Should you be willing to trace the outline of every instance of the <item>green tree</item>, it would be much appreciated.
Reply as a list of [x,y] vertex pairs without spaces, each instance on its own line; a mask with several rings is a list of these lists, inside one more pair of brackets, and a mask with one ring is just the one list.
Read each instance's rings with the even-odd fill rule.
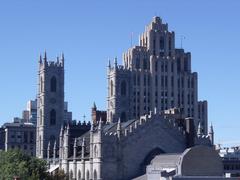
[[16,176],[18,177],[22,180],[39,180],[46,179],[48,178],[48,174],[46,173],[47,167],[46,161],[29,156],[18,150],[11,150],[6,152],[4,151],[0,151],[0,179],[3,180],[11,180]]

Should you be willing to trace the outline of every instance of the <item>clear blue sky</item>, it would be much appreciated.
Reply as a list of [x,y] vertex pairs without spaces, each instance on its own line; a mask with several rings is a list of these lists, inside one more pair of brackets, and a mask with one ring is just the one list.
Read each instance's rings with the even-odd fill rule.
[[184,34],[186,38],[183,43],[184,50],[192,52],[192,69],[199,73],[199,100],[208,99],[209,107],[209,122],[213,122],[217,142],[225,143],[230,142],[240,143],[239,129],[240,125],[239,109],[240,95],[240,59],[239,55],[240,49],[240,0],[203,0],[199,1],[187,0],[123,0],[119,1],[109,0],[89,0],[85,1],[75,0],[68,1],[64,0],[43,0],[39,1],[27,0],[9,0],[0,2],[0,79],[1,85],[0,102],[0,125],[16,116],[21,116],[21,111],[25,108],[27,100],[35,98],[37,90],[37,74],[38,66],[37,61],[39,54],[46,49],[48,53],[48,57],[53,59],[63,51],[66,57],[65,78],[65,98],[69,103],[69,108],[73,113],[75,119],[82,120],[85,113],[90,120],[90,109],[95,100],[99,109],[106,109],[106,98],[107,90],[106,71],[107,59],[117,56],[120,60],[122,53],[130,47],[131,32],[133,32],[133,44],[137,43],[139,33],[143,32],[145,27],[151,20],[153,16],[158,15],[162,17],[164,22],[168,22],[170,30],[174,30],[176,34],[176,47],[180,47],[180,36]]

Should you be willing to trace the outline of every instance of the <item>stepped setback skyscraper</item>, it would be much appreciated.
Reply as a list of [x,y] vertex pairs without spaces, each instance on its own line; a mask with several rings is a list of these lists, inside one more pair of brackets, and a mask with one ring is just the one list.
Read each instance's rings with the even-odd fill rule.
[[108,76],[108,102],[107,116],[109,122],[117,122],[120,117],[122,122],[133,119],[138,119],[141,115],[148,114],[156,109],[162,111],[171,108],[181,108],[184,116],[194,118],[195,126],[196,128],[200,122],[203,128],[203,133],[207,134],[207,101],[198,101],[198,76],[196,72],[192,72],[191,67],[191,53],[183,51],[185,50],[175,48],[175,33],[168,30],[168,24],[164,24],[159,17],[154,17],[152,22],[147,26],[144,33],[140,35],[139,41],[139,45],[131,48],[123,54],[123,65],[118,65],[116,58],[113,67],[109,61]]

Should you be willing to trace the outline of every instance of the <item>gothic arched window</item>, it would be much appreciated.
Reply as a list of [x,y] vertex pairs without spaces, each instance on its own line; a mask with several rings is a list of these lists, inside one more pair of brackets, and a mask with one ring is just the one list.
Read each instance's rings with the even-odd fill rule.
[[73,178],[73,171],[71,169],[69,176],[70,180],[74,179]]
[[86,176],[86,180],[89,180],[89,170],[87,170]]
[[51,79],[51,83],[50,88],[51,86],[51,92],[56,92],[57,88],[57,81],[55,76],[54,75]]
[[81,172],[82,171],[78,170],[78,180],[81,180]]
[[94,180],[97,180],[97,173],[95,169],[94,172]]
[[96,144],[94,147],[94,156],[95,158],[98,157],[98,152]]
[[53,108],[50,112],[50,125],[55,125],[56,123],[56,112]]
[[126,81],[122,81],[121,84],[121,94],[122,96],[126,96]]
[[40,118],[39,116],[40,120],[40,125],[44,124],[43,123],[43,116],[42,109],[40,109]]
[[111,79],[110,86],[110,95],[113,96],[113,81]]
[[43,90],[43,80],[41,76],[40,81],[40,91],[42,94]]

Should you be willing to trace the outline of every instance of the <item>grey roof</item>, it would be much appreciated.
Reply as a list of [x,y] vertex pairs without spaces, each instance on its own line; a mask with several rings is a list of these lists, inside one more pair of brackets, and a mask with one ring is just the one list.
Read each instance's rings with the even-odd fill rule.
[[9,127],[37,127],[32,123],[5,123],[5,125],[4,123],[2,127],[4,128]]
[[178,163],[182,160],[181,159],[182,154],[180,153],[178,154],[164,154],[158,155],[155,157],[154,158],[151,162],[152,165],[156,165],[164,167],[176,167]]

